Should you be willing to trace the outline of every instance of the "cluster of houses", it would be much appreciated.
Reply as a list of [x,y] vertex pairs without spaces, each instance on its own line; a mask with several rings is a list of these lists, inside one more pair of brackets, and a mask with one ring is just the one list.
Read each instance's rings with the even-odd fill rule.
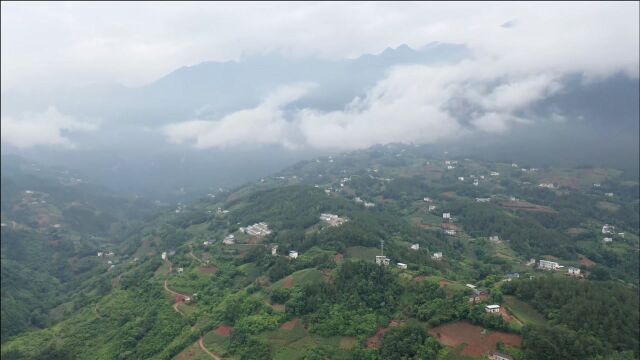
[[239,228],[240,231],[244,233],[248,234],[252,236],[265,236],[271,234],[271,230],[269,229],[268,224],[264,222],[260,222],[249,226],[245,228],[243,227]]
[[235,235],[233,234],[228,234],[223,240],[223,244],[226,245],[231,245],[235,244]]
[[331,226],[338,226],[348,221],[346,218],[342,218],[337,215],[328,213],[323,213],[319,216],[321,220],[326,222]]
[[[538,269],[552,271],[560,270],[561,269],[565,267],[556,262],[544,260],[539,260],[538,265]],[[573,276],[580,277],[582,276],[581,271],[579,268],[573,267],[571,266],[567,268],[567,275]]]
[[363,204],[365,208],[368,208],[375,207],[375,203],[365,201],[359,197],[355,197],[354,201],[357,203],[362,204]]

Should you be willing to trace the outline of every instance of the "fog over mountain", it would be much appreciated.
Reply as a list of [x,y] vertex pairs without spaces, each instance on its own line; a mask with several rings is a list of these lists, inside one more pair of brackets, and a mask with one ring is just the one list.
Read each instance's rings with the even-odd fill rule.
[[[458,23],[425,19],[429,26],[422,36],[406,35],[411,46],[388,39],[385,51],[350,56],[323,42],[316,46],[332,55],[307,51],[313,44],[300,41],[218,61],[208,61],[178,68],[143,85],[127,86],[117,81],[102,81],[101,71],[121,71],[111,63],[94,72],[96,81],[72,81],[44,86],[18,82],[19,63],[4,64],[4,51],[17,51],[3,34],[3,74],[10,74],[2,90],[2,152],[46,163],[63,165],[87,175],[91,180],[124,192],[159,198],[184,198],[258,178],[295,162],[317,155],[366,148],[377,144],[404,143],[433,146],[433,152],[526,162],[536,166],[557,164],[580,165],[608,164],[637,172],[639,106],[637,3],[610,7],[586,6],[577,11],[561,5],[546,19],[539,9],[527,13],[527,7],[507,6],[496,14],[466,15],[479,32],[442,30]],[[22,9],[3,7],[3,29]],[[319,5],[305,7],[298,4],[307,16],[328,9]],[[620,21],[612,25],[601,22],[603,15],[619,16]],[[419,21],[411,18],[406,26],[424,30]],[[373,25],[372,32],[383,33],[384,26]],[[123,34],[114,47],[129,42]],[[349,7],[337,6],[335,11],[354,11]],[[562,29],[558,36],[547,36],[548,32]],[[453,9],[443,7],[436,11],[445,14]],[[366,11],[380,12],[385,9],[368,7]],[[84,61],[77,66],[92,68]],[[87,9],[74,9],[79,15]],[[281,30],[271,23],[269,29]]]

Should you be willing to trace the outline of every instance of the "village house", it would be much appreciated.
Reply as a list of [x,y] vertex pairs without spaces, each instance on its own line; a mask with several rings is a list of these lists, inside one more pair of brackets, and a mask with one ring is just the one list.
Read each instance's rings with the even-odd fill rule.
[[97,256],[100,257],[104,256],[103,255],[103,252],[97,252]]
[[567,274],[571,276],[580,276],[580,269],[575,267],[568,267],[568,272]]
[[513,163],[510,165],[514,168],[518,168],[518,164],[517,163]]
[[166,252],[162,252],[161,257],[161,259],[164,260],[162,261],[167,260],[167,254]]
[[593,186],[594,187],[598,188],[602,186],[601,185],[600,183],[594,183]]
[[490,202],[491,198],[476,198],[476,202],[481,203],[485,203]]
[[610,192],[603,194],[608,197],[612,197],[615,195],[613,193]]
[[456,230],[452,229],[445,229],[444,232],[447,235],[453,236],[456,235]]
[[514,273],[509,273],[508,272],[506,281],[510,281],[514,279],[518,279],[520,276],[520,274],[516,272]]
[[106,263],[110,265],[114,263],[110,260]]
[[615,227],[611,225],[608,224],[604,224],[602,228],[602,233],[605,234],[611,234],[615,232]]
[[443,219],[450,220],[451,218],[451,214],[449,213],[443,213],[442,216]]
[[223,244],[227,245],[231,245],[235,244],[235,235],[233,234],[228,234],[223,240]]
[[556,270],[561,267],[557,262],[555,262],[544,260],[540,260],[539,263],[539,269],[546,270]]
[[359,197],[355,197],[354,201],[357,203],[363,203],[364,201]]
[[472,293],[469,297],[468,301],[473,304],[477,304],[488,299],[489,295],[489,291],[486,289],[478,289],[472,288]]
[[448,170],[452,170],[456,168],[455,167],[451,165],[448,165],[447,168]]
[[273,245],[271,248],[271,252],[272,256],[277,256],[278,245]]
[[555,187],[556,186],[552,183],[540,183],[538,186],[542,188],[554,189]]
[[492,305],[486,305],[485,307],[485,311],[488,313],[499,313],[500,311],[500,305],[494,304]]
[[416,244],[412,244],[410,247],[411,250],[419,250],[420,246],[418,243],[414,243]]
[[479,181],[476,179],[474,179],[473,184],[474,186],[478,186],[479,185]]
[[616,234],[622,238],[624,238],[625,234],[624,232],[618,232],[620,233]]
[[338,226],[346,222],[348,220],[344,218],[342,218],[337,215],[327,213],[323,213],[320,215],[320,219],[326,222],[331,226]]
[[494,352],[489,356],[489,360],[513,360],[515,359],[511,356],[510,355],[499,352]]
[[203,245],[206,246],[212,245],[214,242],[214,240],[207,240],[203,242]]
[[436,252],[432,255],[432,259],[437,261],[441,261],[443,259],[443,255],[442,252]]
[[184,272],[184,268],[182,267],[178,267],[177,269],[177,273],[180,274]]
[[436,210],[437,207],[434,205],[429,205],[428,210],[428,211],[432,211]]
[[289,258],[294,259],[296,259],[298,256],[298,252],[294,250],[290,250],[289,253]]
[[268,224],[264,222],[260,222],[249,226],[244,230],[246,233],[252,236],[265,236],[271,234],[271,230],[268,228]]
[[382,265],[386,266],[389,265],[390,261],[390,260],[388,257],[381,255],[377,256],[376,257],[376,264],[378,265]]
[[458,177],[459,182],[460,181],[464,181],[466,179],[463,177]]
[[401,269],[407,269],[407,264],[398,262],[397,265],[398,268]]
[[493,171],[489,173],[491,174],[489,175],[494,176],[498,176],[501,174],[498,172]]
[[430,203],[434,201],[432,199],[428,197],[424,197],[423,199],[424,201]]
[[375,204],[371,202],[364,202],[364,205],[366,208],[375,207]]
[[489,237],[489,241],[497,243],[498,242],[500,242],[499,236],[495,235],[496,236],[491,236]]
[[603,239],[604,243],[611,243],[613,242],[613,238],[611,237],[606,237]]

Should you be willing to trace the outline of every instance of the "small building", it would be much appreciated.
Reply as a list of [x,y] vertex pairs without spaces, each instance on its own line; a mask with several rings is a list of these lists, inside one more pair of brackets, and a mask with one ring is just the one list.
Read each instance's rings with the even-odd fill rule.
[[424,201],[430,203],[434,201],[432,199],[428,197],[424,197],[423,200]]
[[448,165],[447,168],[448,170],[452,170],[456,168],[455,167],[451,165]]
[[534,266],[536,262],[537,261],[533,258],[529,258],[531,259],[526,263],[526,266]]
[[481,302],[486,301],[489,297],[489,291],[486,289],[478,289],[472,288],[472,293],[469,297],[468,301],[472,304],[477,304]]
[[478,179],[474,179],[473,184],[474,186],[478,186],[479,184],[479,183]]
[[497,243],[498,242],[500,242],[500,240],[499,236],[495,235],[489,237],[489,241]]
[[498,176],[501,174],[498,172],[492,171],[491,173],[490,171],[490,176]]
[[452,229],[445,229],[444,232],[447,235],[451,236],[455,236],[456,234],[456,230]]
[[179,274],[184,272],[184,268],[182,267],[178,267],[177,269],[177,273]]
[[593,187],[597,188],[601,187],[601,184],[599,183],[595,183],[594,182]]
[[428,211],[432,211],[436,210],[437,207],[434,205],[429,205],[428,207]]
[[466,179],[463,177],[458,177],[459,182],[460,181],[464,181]]
[[397,265],[398,268],[401,269],[407,269],[407,264],[398,262]]
[[540,260],[539,263],[539,269],[546,270],[556,270],[561,267],[560,266],[557,262],[555,262],[544,260]]
[[364,205],[366,208],[375,207],[375,203],[369,202],[364,202]]
[[390,261],[391,260],[387,257],[382,255],[378,256],[376,256],[375,260],[377,265],[382,265],[386,266],[389,265]]
[[575,267],[568,267],[568,275],[575,276],[580,276],[580,269]]
[[515,359],[511,356],[510,355],[499,352],[494,352],[489,355],[489,360],[513,360]]
[[228,245],[236,244],[235,243],[235,238],[234,234],[230,234],[223,239],[223,244]]
[[608,197],[612,197],[615,195],[611,192],[606,193],[604,195]]
[[97,256],[100,257],[104,256],[103,255],[103,252],[97,252]]
[[450,220],[451,218],[451,214],[449,213],[443,213],[442,216],[443,219]]
[[278,245],[273,245],[271,248],[271,252],[272,256],[277,256],[277,253]]
[[481,203],[486,203],[490,202],[491,198],[475,198],[476,202]]
[[510,281],[514,279],[518,279],[520,276],[520,274],[516,272],[512,273],[508,273],[507,276],[507,281]]
[[114,263],[110,260],[106,263],[110,265]]
[[555,187],[556,186],[552,183],[540,183],[538,186],[542,188],[554,189]]
[[500,311],[500,305],[494,304],[490,305],[486,305],[485,307],[485,311],[488,313],[499,313]]
[[518,164],[517,163],[513,163],[510,165],[514,168],[518,168]]
[[436,252],[432,255],[432,259],[437,261],[441,261],[443,259],[443,255],[442,252]]
[[419,250],[420,246],[418,243],[414,243],[416,244],[412,244],[410,247],[411,250]]
[[162,252],[161,257],[162,260],[165,261],[167,260],[167,254],[166,252]]
[[602,228],[602,233],[605,234],[613,234],[615,231],[615,226],[610,225],[608,224],[604,224]]
[[625,233],[623,232],[618,232],[620,233],[616,234],[622,238],[626,237],[625,236]]
[[208,246],[212,245],[215,242],[212,240],[207,240],[203,242],[203,244],[205,247]]
[[611,243],[613,242],[613,238],[611,237],[606,237],[603,239],[604,243]]
[[298,256],[298,252],[294,250],[290,250],[288,254],[289,258],[294,259],[296,259]]

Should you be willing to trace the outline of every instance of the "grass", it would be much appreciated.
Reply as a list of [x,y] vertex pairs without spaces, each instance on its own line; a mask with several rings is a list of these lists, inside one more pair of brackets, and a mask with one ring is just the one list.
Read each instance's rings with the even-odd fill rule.
[[536,310],[530,305],[524,302],[519,300],[513,296],[505,296],[505,301],[506,305],[513,315],[525,324],[540,325],[546,322],[546,320],[543,315]]
[[341,349],[352,345],[353,340],[348,338],[334,337],[327,338],[308,333],[301,324],[299,324],[291,330],[285,330],[279,329],[262,333],[258,337],[270,345],[274,352],[274,360],[301,359],[307,350],[320,346],[328,346],[337,349]]
[[354,247],[349,247],[345,249],[345,257],[348,258],[367,261],[368,262],[375,262],[375,256],[380,255],[380,249],[371,247],[353,246]]
[[[322,273],[318,270],[314,268],[308,268],[295,272],[290,275],[293,279],[293,286],[299,285],[315,283],[324,281],[324,277]],[[283,278],[272,284],[269,288],[273,289],[283,287],[289,276]]]

